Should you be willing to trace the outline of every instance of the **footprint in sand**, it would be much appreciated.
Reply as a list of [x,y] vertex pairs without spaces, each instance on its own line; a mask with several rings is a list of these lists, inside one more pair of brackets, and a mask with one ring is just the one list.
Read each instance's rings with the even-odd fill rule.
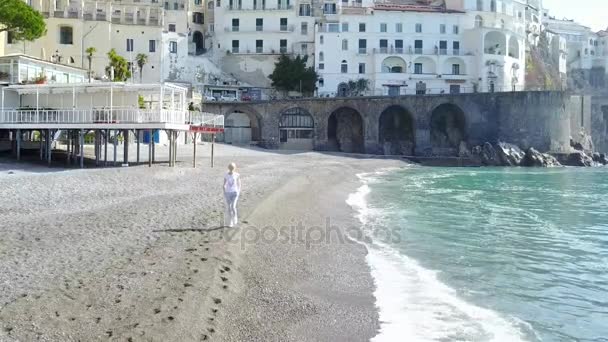
[[218,310],[217,308],[212,308],[211,311],[213,314],[217,314]]
[[222,277],[224,276],[220,277],[223,282],[229,281],[228,280],[228,278],[226,277]]
[[216,304],[219,304],[223,301],[219,298],[213,298],[213,302]]

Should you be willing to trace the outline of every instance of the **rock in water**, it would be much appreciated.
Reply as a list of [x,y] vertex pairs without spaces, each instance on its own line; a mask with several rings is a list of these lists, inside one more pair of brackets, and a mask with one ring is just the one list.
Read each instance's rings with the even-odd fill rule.
[[465,141],[461,141],[459,145],[459,157],[467,157],[471,156],[471,152],[469,150]]
[[488,166],[500,166],[501,164],[496,151],[492,144],[488,142],[487,142],[483,145],[480,156],[482,164]]
[[592,158],[581,151],[576,151],[578,152],[571,153],[568,157],[565,165],[572,166],[589,167],[594,165],[593,160]]
[[498,142],[496,150],[497,154],[502,165],[507,166],[520,166],[523,160],[526,155],[518,146],[511,144],[503,142]]
[[554,167],[561,166],[558,160],[554,157],[548,154],[544,154],[540,152],[533,148],[529,148],[526,152],[525,158],[521,165],[532,167]]
[[604,153],[602,153],[601,155],[600,153],[600,158],[599,162],[603,165],[608,165],[608,155]]

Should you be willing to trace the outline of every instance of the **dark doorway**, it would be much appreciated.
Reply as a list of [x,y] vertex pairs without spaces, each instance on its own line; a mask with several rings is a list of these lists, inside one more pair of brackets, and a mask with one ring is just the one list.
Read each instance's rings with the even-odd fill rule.
[[432,112],[430,124],[431,142],[434,154],[439,155],[458,155],[459,149],[461,142],[466,142],[467,138],[465,129],[466,125],[464,112],[457,106],[453,104],[444,104],[439,106]]
[[414,129],[413,118],[410,112],[399,106],[390,106],[381,113],[379,121],[379,142],[385,155],[413,155],[415,142],[414,135]]
[[204,39],[203,34],[199,31],[195,31],[193,34],[193,43],[195,43],[195,55],[199,55],[205,52],[204,43]]
[[343,107],[333,112],[328,119],[328,148],[331,150],[352,153],[364,153],[364,130],[362,117],[357,111],[351,108]]

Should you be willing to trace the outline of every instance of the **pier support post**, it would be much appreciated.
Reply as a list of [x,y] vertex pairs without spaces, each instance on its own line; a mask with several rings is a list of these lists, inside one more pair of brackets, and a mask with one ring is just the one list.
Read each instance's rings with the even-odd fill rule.
[[118,132],[117,130],[113,130],[113,166],[115,167],[117,164],[117,148]]
[[44,160],[43,153],[43,134],[42,130],[39,130],[39,149],[40,159],[41,161]]
[[212,137],[211,152],[211,168],[215,167],[214,166],[214,147],[215,137],[215,133],[212,133]]
[[152,150],[152,163],[155,163],[155,146],[154,135],[156,134],[156,130],[152,130],[151,138]]
[[193,168],[196,168],[196,160],[197,138],[197,134],[198,133],[194,132],[193,137]]
[[130,133],[128,129],[127,130],[123,130],[123,166],[128,166],[129,160],[129,135]]
[[95,161],[95,165],[98,166],[99,164],[100,145],[99,142],[100,142],[99,137],[100,135],[98,130],[94,130],[94,145]]
[[19,161],[21,158],[21,130],[19,129],[17,129],[16,134],[16,152],[17,160]]
[[166,131],[169,139],[169,167],[173,166],[172,165],[172,160],[173,142],[173,133],[171,130],[167,130],[169,131]]
[[110,134],[108,129],[105,130],[104,143],[105,146],[104,151],[104,166],[107,166],[108,144],[109,134]]
[[66,133],[66,164],[69,165],[70,163],[71,144],[72,139],[70,130],[67,130]]
[[175,166],[177,161],[177,150],[179,135],[179,131],[174,131],[175,138],[174,139],[174,146],[173,157],[173,166]]
[[136,130],[136,140],[137,152],[136,163],[139,164],[140,162],[140,146],[141,134],[141,130]]
[[48,129],[46,131],[46,154],[48,166],[51,166],[52,158],[51,156],[52,152],[52,146],[51,131],[52,130]]
[[148,135],[149,139],[148,144],[148,166],[151,167],[152,165],[152,130],[148,130]]
[[79,150],[80,154],[80,168],[84,168],[84,141],[85,133],[83,129],[80,129],[80,146]]

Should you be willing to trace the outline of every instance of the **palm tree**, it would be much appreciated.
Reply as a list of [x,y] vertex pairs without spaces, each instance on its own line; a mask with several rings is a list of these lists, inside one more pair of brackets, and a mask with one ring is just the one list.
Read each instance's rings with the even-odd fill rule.
[[89,47],[85,50],[87,54],[88,64],[89,64],[88,69],[89,83],[91,82],[92,74],[92,62],[93,56],[96,51],[96,48],[94,47]]
[[136,55],[136,61],[139,68],[140,76],[140,83],[142,83],[143,72],[143,68],[146,63],[147,65],[148,60],[148,56],[146,54],[140,53]]

